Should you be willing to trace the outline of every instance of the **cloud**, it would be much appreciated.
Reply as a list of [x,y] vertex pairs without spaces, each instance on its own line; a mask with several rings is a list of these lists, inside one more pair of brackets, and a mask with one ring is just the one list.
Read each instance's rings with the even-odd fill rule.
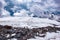
[[42,7],[42,9],[50,11],[48,10],[52,9],[56,9],[58,6],[55,2],[54,0],[46,0],[43,2],[44,1],[39,2],[43,4],[43,5],[35,3],[38,5],[40,5],[40,10]]
[[[27,11],[29,11],[30,12],[30,15],[32,13],[34,14],[37,15],[37,16],[41,14],[41,12],[44,12],[44,11],[56,11],[56,9],[58,6],[55,2],[54,0],[0,0],[2,4],[3,8],[2,9],[3,9],[3,11],[5,12],[5,14],[3,13],[4,15],[6,14],[6,15],[21,15],[24,14],[23,12],[25,11],[25,14],[27,14]],[[20,11],[20,13],[17,13],[17,11]],[[23,10],[23,9],[25,9]],[[1,4],[0,5],[1,5]],[[4,11],[5,10],[5,11]],[[22,11],[22,12],[21,12]],[[7,12],[7,13],[6,13]]]
[[30,13],[24,9],[20,10],[15,13],[14,12],[14,16],[24,17],[28,17],[28,13]]
[[[58,6],[55,2],[54,0],[45,0],[44,2],[41,0],[41,2],[37,2],[39,1],[32,3],[32,5],[30,9],[30,13],[31,11],[34,15],[39,16],[43,16],[45,11],[46,13],[48,10],[49,13],[48,14],[52,12],[54,12],[58,9],[56,9]],[[41,5],[42,2],[43,5]]]
[[4,5],[5,7],[7,5],[5,1],[4,0],[0,0],[0,16],[9,16],[11,14],[9,12],[4,9]]
[[34,2],[41,2],[43,0],[31,0]]
[[1,16],[10,16],[10,13],[7,11],[3,9],[2,8],[2,12]]
[[0,1],[2,4],[3,7],[4,5],[5,7],[6,3],[4,0],[0,0]]
[[54,2],[58,4],[58,8],[56,9],[60,10],[60,0],[54,0],[56,1]]

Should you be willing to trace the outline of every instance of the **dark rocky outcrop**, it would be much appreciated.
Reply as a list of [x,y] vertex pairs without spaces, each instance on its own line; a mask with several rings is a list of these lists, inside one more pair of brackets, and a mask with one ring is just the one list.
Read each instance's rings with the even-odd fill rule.
[[[17,40],[26,40],[31,38],[35,38],[35,36],[39,36],[39,37],[45,37],[46,34],[46,32],[55,32],[56,33],[57,31],[60,31],[60,28],[54,26],[55,27],[47,26],[47,27],[41,27],[41,28],[33,28],[33,29],[29,29],[29,28],[12,27],[12,26],[5,25],[4,27],[3,25],[0,25],[0,40],[8,40],[8,39],[16,38]],[[14,33],[15,35],[13,35]],[[43,34],[43,35],[42,35]],[[8,35],[9,35],[9,36]],[[8,36],[8,37],[7,37]]]

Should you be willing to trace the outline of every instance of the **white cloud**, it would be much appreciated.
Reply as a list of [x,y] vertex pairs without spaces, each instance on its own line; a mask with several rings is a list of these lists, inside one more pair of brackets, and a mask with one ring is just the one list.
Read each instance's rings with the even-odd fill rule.
[[41,2],[43,0],[31,0],[34,2]]
[[29,3],[33,1],[31,0],[12,0],[13,2],[14,3],[18,5],[18,4]]
[[[20,15],[20,16],[24,14],[29,13],[27,11],[22,9],[19,5],[19,8],[17,5],[23,4],[21,5],[26,5],[27,7],[30,11],[31,12],[33,12],[33,14],[40,15],[41,12],[46,11],[53,11],[51,10],[55,11],[57,9],[55,8],[59,6],[53,1],[55,0],[44,0],[46,1],[40,0],[10,0],[15,4],[14,8],[10,8],[14,11],[20,8],[21,8],[20,13],[18,13],[18,12],[13,15],[17,16],[15,15]],[[2,2],[2,6],[3,6],[1,9],[5,10],[2,8],[4,8],[5,5],[7,5],[6,1],[5,3],[4,0],[0,0]],[[5,16],[6,13],[7,11],[6,10],[4,11],[5,13],[3,13]],[[9,11],[8,13],[10,14]],[[32,3],[32,1],[33,1],[33,2]],[[36,12],[36,13],[35,14],[35,12]]]
[[[52,0],[44,0],[46,1],[40,0],[12,0],[15,5],[18,5],[23,4],[21,5],[25,4],[27,6],[28,10],[29,8],[35,6],[33,5],[37,5],[41,8],[39,9],[46,11],[44,10],[48,10],[48,7],[50,11],[50,7],[53,11],[53,8],[55,12],[55,7],[59,6],[54,2],[56,1]],[[32,1],[33,1],[33,2],[32,3]],[[38,4],[39,3],[41,4]],[[37,8],[38,8],[38,7],[37,6]]]
[[6,4],[7,5],[5,1],[4,0],[0,0],[0,3],[1,1],[3,8]]
[[[32,5],[30,9],[30,13],[31,12],[35,15],[39,17],[39,16],[43,16],[44,15],[44,11],[49,11],[49,13],[56,11],[58,9],[56,9],[58,6],[55,2],[54,0],[45,0],[44,2],[42,1],[38,3],[38,0],[37,1],[37,2],[32,3]],[[39,4],[42,3],[44,5]]]
[[28,11],[27,11],[23,9],[18,12],[14,13],[14,16],[25,17],[29,16],[28,15]]
[[58,6],[55,2],[54,0],[46,0],[46,2],[44,2],[44,5],[47,7],[52,6],[53,7],[57,7]]
[[9,12],[4,9],[4,5],[5,7],[7,5],[5,1],[4,0],[0,0],[1,4],[2,7],[0,8],[1,12],[1,16],[9,16],[11,14]]
[[34,15],[39,16],[41,15],[42,17],[44,10],[43,6],[35,5],[33,5],[30,9],[30,13],[31,11]]
[[[45,0],[45,1],[42,1],[42,0],[37,0],[37,1],[34,1],[34,3],[33,2],[31,8],[30,9],[33,10],[33,9],[31,9],[31,8],[34,8],[35,9],[34,7],[36,6],[36,10],[38,7],[40,10],[44,10],[44,11],[51,11],[51,10],[56,11],[56,9],[58,6],[55,2],[54,0]],[[38,1],[40,1],[39,4]],[[34,6],[34,7],[33,7]]]
[[2,8],[2,12],[1,16],[10,16],[10,13],[7,11],[3,9]]
[[26,3],[27,2],[28,3],[33,1],[31,0],[22,0]]
[[17,3],[23,3],[23,0],[16,0]]

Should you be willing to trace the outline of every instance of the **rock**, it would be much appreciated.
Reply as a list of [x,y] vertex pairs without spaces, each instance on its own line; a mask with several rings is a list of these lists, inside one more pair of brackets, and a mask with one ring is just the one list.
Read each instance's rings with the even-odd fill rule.
[[4,28],[7,29],[12,29],[12,26],[5,25]]

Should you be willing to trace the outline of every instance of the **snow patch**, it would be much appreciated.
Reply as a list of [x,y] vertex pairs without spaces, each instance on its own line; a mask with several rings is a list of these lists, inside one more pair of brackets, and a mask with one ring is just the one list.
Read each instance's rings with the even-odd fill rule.
[[45,18],[39,18],[27,17],[3,17],[5,18],[0,18],[0,24],[3,25],[9,25],[15,27],[23,27],[34,28],[38,28],[42,27],[51,26],[53,27],[54,25],[52,24],[59,25],[60,25],[60,22],[54,21],[56,20],[52,20]]

